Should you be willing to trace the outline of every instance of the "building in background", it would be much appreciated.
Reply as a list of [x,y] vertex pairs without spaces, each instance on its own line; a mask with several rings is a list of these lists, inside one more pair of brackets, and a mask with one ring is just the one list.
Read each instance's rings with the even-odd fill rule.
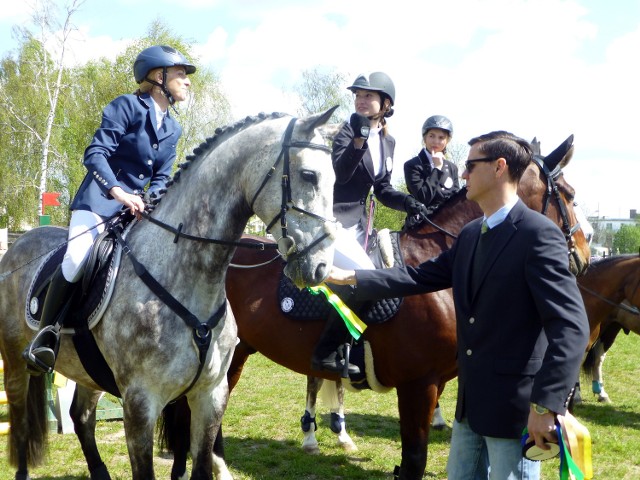
[[596,216],[588,217],[588,220],[593,228],[594,232],[591,244],[591,252],[593,257],[604,257],[617,253],[613,251],[613,240],[615,235],[623,225],[634,226],[640,224],[640,217],[638,217],[636,209],[630,209],[629,218],[616,218],[604,216]]

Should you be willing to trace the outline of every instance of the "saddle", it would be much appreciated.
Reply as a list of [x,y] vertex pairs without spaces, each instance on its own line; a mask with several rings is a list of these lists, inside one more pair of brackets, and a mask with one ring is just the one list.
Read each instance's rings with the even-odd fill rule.
[[[278,289],[278,297],[282,313],[295,320],[304,321],[326,319],[332,307],[323,295],[314,295],[306,289],[299,290],[282,272]],[[374,233],[370,239],[368,253],[376,268],[386,268],[396,265],[405,265],[399,247],[399,232],[391,232],[387,229]],[[371,302],[365,310],[359,313],[365,323],[369,325],[382,323],[393,317],[398,310],[402,302],[402,297],[393,299],[383,299],[375,302]]]
[[[111,371],[99,350],[91,331],[99,322],[107,307],[112,295],[122,255],[122,248],[117,242],[115,232],[117,228],[124,238],[133,225],[131,221],[133,217],[118,217],[107,224],[104,231],[96,238],[84,267],[81,280],[74,284],[74,290],[65,309],[67,313],[62,322],[61,333],[71,335],[77,352],[86,371],[103,390],[119,397],[120,395]],[[44,260],[37,271],[29,288],[26,300],[26,322],[32,330],[39,330],[41,310],[54,272],[62,262],[66,249],[66,242],[51,252]]]

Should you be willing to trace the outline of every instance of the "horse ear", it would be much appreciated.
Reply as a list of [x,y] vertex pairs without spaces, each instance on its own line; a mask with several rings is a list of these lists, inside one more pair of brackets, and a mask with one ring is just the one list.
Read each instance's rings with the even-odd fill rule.
[[571,158],[573,154],[573,143],[574,135],[572,134],[559,146],[552,152],[544,158],[544,162],[552,172],[560,163],[562,169],[568,163]]
[[330,108],[324,112],[322,112],[300,119],[297,125],[300,130],[308,133],[308,136],[311,136],[314,130],[319,127],[326,124],[329,120],[337,108],[339,108],[339,104],[335,106]]

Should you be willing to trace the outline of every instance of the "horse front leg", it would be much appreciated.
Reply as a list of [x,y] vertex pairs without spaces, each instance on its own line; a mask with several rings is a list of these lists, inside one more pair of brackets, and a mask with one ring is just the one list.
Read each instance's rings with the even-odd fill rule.
[[144,387],[138,388],[129,388],[124,395],[123,410],[123,420],[127,445],[132,471],[132,480],[155,480],[153,465],[153,448],[155,424],[159,413],[159,407],[152,397],[146,394]]
[[227,406],[229,395],[228,385],[225,376],[223,381],[210,392],[199,395],[188,395],[191,413],[191,453],[193,461],[191,480],[210,480],[214,474],[217,480],[232,480],[231,474],[223,458],[213,453],[215,440],[221,426],[222,418]]
[[438,398],[438,388],[436,384],[424,378],[396,386],[400,420],[400,430],[402,449],[402,458],[400,467],[394,472],[394,478],[401,480],[418,480],[422,479],[426,468],[428,443],[431,420]]
[[74,425],[74,429],[79,441],[88,466],[91,480],[110,480],[110,476],[106,467],[102,460],[98,450],[95,437],[96,419],[96,408],[102,392],[86,388],[80,385],[76,384],[73,400],[69,412]]
[[302,447],[304,451],[310,454],[319,454],[320,452],[318,443],[315,434],[317,429],[316,416],[317,395],[323,383],[323,379],[312,376],[307,376],[306,401],[305,411],[300,421],[304,439],[303,437]]

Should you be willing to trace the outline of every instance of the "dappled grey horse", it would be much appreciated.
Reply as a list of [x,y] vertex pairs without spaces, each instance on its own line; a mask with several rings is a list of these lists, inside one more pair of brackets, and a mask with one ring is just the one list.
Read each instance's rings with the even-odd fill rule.
[[[92,330],[98,347],[111,370],[123,402],[124,424],[133,480],[153,479],[153,436],[158,415],[169,402],[184,395],[193,412],[190,425],[192,478],[232,478],[223,460],[210,453],[230,395],[226,375],[237,340],[237,327],[227,301],[224,282],[226,269],[249,218],[256,213],[272,230],[280,253],[287,261],[286,274],[299,286],[322,283],[332,264],[334,223],[332,209],[332,192],[335,179],[326,138],[335,133],[337,126],[325,126],[334,109],[298,120],[283,114],[258,115],[219,130],[188,157],[151,213],[132,224],[122,244],[122,257],[109,304]],[[47,254],[66,245],[67,229],[56,227],[39,227],[22,235],[0,261],[0,352],[3,358],[11,424],[10,439],[10,463],[17,467],[16,479],[28,479],[28,468],[43,461],[46,429],[44,376],[28,376],[21,354],[37,327],[25,322],[30,284]],[[96,404],[103,385],[98,385],[83,367],[69,334],[63,334],[56,369],[79,384],[70,412],[93,480],[111,478],[98,453],[94,437]],[[141,276],[141,266],[148,276]]]

